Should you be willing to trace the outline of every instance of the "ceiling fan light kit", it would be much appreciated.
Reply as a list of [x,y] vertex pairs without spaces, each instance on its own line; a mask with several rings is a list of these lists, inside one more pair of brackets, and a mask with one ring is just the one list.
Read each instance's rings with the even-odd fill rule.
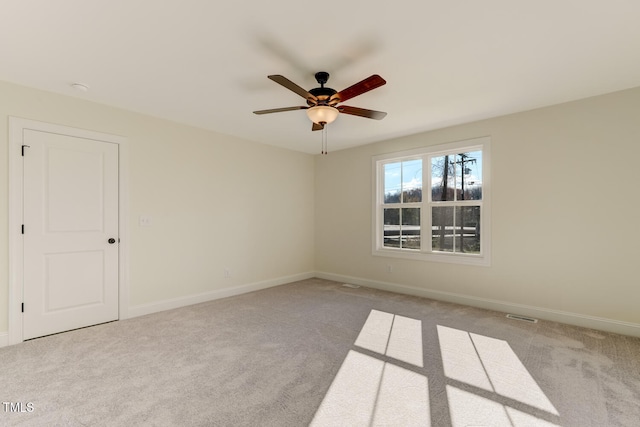
[[257,115],[305,109],[309,118],[313,122],[312,131],[323,130],[325,125],[334,121],[340,113],[352,115],[371,119],[380,120],[386,116],[385,112],[377,111],[343,105],[337,106],[342,102],[384,85],[386,81],[380,76],[375,74],[339,92],[333,89],[324,86],[330,77],[328,72],[317,72],[315,77],[320,87],[312,89],[308,91],[281,75],[269,75],[268,78],[306,99],[307,106],[299,106],[253,111]]
[[307,115],[312,122],[318,124],[322,125],[332,123],[337,117],[339,113],[338,109],[334,107],[326,105],[317,105],[307,109]]

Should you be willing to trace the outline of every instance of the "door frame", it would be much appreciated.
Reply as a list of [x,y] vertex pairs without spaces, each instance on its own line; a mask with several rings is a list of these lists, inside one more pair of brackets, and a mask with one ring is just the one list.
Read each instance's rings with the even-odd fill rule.
[[23,181],[24,167],[22,157],[23,134],[26,129],[72,136],[118,144],[118,188],[119,192],[118,201],[119,236],[118,307],[119,321],[128,318],[129,304],[129,238],[128,221],[129,217],[128,196],[128,146],[126,137],[15,117],[9,117],[9,160],[8,164],[9,180],[9,283],[8,308],[8,345],[23,343],[23,316],[22,309],[24,286],[23,268],[24,264],[24,244],[22,235],[24,186]]

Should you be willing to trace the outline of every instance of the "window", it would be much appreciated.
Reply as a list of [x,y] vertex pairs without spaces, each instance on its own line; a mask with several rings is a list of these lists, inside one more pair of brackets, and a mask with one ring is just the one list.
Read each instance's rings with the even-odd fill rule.
[[488,172],[490,163],[489,137],[373,157],[373,174],[376,178],[374,187],[373,254],[377,255],[469,264],[490,265],[490,217]]

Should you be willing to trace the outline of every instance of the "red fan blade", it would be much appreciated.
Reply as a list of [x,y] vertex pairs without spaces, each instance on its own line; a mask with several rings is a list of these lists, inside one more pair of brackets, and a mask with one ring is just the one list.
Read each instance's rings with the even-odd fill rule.
[[386,82],[383,78],[376,74],[369,77],[341,91],[334,96],[340,97],[340,102],[343,102],[347,100],[360,95],[374,89],[386,84]]
[[340,112],[346,114],[358,116],[372,119],[379,120],[383,119],[387,114],[386,112],[383,112],[372,110],[355,107],[345,106],[346,105],[341,105],[337,107]]
[[288,107],[272,109],[254,111],[253,113],[258,115],[265,114],[281,112],[288,111],[299,110],[304,109],[308,109],[308,107],[304,106],[298,106],[294,107]]

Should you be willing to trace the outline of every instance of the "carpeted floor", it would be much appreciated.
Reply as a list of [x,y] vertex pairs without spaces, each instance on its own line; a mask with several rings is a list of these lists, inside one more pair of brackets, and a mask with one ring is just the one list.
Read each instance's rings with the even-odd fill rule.
[[521,426],[640,426],[640,339],[542,321],[532,324],[505,318],[505,314],[364,288],[350,289],[328,280],[312,279],[238,296],[51,336],[0,349],[0,425],[41,426],[278,426],[334,425]]

